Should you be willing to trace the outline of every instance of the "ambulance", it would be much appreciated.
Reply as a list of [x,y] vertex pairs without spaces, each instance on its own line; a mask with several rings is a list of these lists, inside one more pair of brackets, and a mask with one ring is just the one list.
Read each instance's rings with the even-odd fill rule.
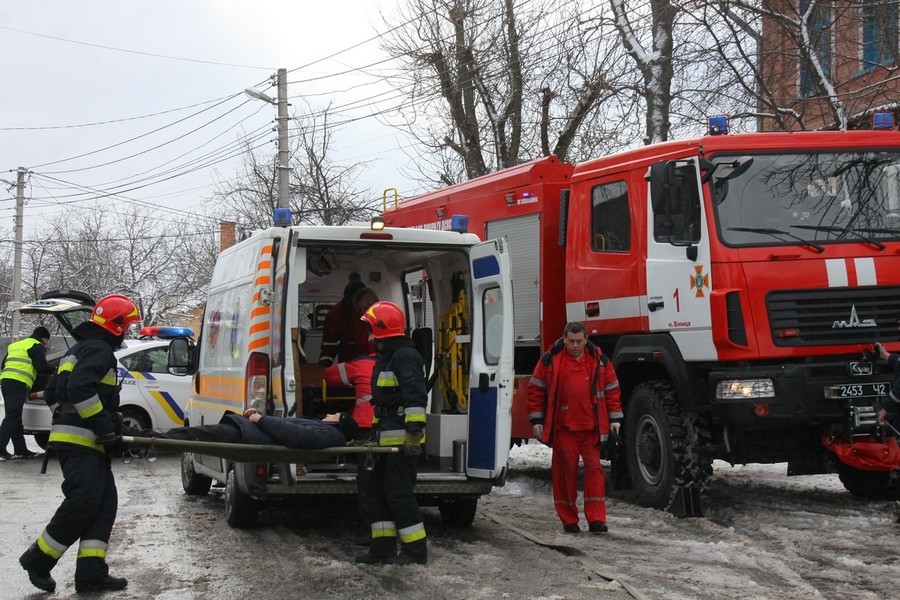
[[[352,407],[353,390],[326,388],[318,362],[324,316],[341,298],[348,281],[358,278],[382,300],[394,302],[406,312],[408,332],[424,357],[429,381],[445,359],[434,344],[437,316],[451,309],[468,323],[468,330],[455,338],[454,356],[466,356],[465,412],[458,411],[438,385],[430,387],[424,450],[415,493],[422,506],[438,506],[445,523],[466,526],[474,520],[478,498],[504,482],[508,458],[511,418],[513,332],[508,249],[502,240],[483,242],[473,234],[463,232],[464,218],[457,219],[455,232],[384,228],[380,218],[365,226],[290,226],[290,215],[276,210],[276,225],[253,235],[219,254],[212,277],[200,335],[195,344],[185,339],[170,343],[169,370],[193,375],[184,419],[187,425],[217,424],[225,411],[240,413],[250,406],[270,415],[316,417]],[[228,458],[194,451],[183,453],[181,469],[183,489],[190,495],[207,494],[213,481],[225,484],[226,522],[235,527],[252,526],[266,501],[292,496],[316,496],[323,501],[356,494],[356,465],[333,452],[306,452],[303,464],[275,460],[270,453]]]

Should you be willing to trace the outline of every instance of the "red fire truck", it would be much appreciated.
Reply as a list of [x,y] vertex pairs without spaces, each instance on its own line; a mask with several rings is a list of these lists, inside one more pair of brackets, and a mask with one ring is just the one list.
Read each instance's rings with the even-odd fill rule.
[[[834,446],[874,440],[875,401],[889,389],[890,380],[868,351],[876,340],[900,351],[900,132],[889,130],[711,135],[638,148],[572,166],[551,156],[387,206],[383,216],[388,225],[448,229],[454,216],[468,215],[468,229],[485,239],[505,238],[511,249],[515,319],[517,391],[514,401],[513,438],[532,437],[524,407],[524,388],[541,352],[560,336],[566,321],[583,321],[591,337],[612,359],[621,382],[626,419],[624,461],[612,470],[626,474],[639,502],[687,514],[700,514],[700,493],[716,457],[734,464],[787,462],[789,475],[827,472],[835,461],[842,482],[850,492],[864,497],[884,494],[892,480],[889,464],[877,471],[834,460]],[[449,363],[466,333],[442,319],[436,340]],[[710,132],[728,133],[721,120]]]

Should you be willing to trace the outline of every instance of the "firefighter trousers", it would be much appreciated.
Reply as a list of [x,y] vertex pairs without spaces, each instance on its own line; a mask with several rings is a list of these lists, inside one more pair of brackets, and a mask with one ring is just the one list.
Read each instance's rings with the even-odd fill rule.
[[366,491],[366,506],[373,520],[371,525],[373,541],[382,538],[399,538],[404,552],[417,555],[424,555],[426,536],[421,512],[413,491],[415,487],[417,475],[417,457],[409,457],[402,453],[388,454],[378,458],[370,475]]
[[23,557],[23,566],[49,572],[67,549],[80,539],[76,564],[75,581],[91,581],[104,578],[108,573],[106,556],[109,538],[116,518],[118,500],[117,490],[108,455],[56,448],[64,479],[61,487],[65,497],[55,514],[32,548]]
[[605,481],[601,463],[600,437],[596,431],[579,431],[557,430],[554,434],[552,458],[552,483],[555,508],[559,517],[564,525],[574,524],[578,523],[577,490],[579,458],[583,459],[585,468],[584,485],[584,513],[588,523],[597,521],[606,522]]

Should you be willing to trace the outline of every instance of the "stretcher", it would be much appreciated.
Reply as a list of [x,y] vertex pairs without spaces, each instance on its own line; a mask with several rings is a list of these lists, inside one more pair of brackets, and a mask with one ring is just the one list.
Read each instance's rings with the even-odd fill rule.
[[400,447],[360,446],[344,446],[310,450],[290,448],[285,446],[182,440],[144,437],[122,436],[121,442],[134,449],[145,449],[158,452],[169,452],[196,453],[221,458],[235,462],[270,462],[304,464],[319,462],[339,456],[384,454],[399,453]]

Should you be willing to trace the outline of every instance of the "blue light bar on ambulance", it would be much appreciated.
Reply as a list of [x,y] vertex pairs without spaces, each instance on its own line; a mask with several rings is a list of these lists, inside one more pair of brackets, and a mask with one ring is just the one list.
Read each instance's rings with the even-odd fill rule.
[[290,208],[277,208],[273,210],[273,221],[275,226],[280,227],[286,227],[290,226],[292,222],[291,213]]
[[148,326],[142,328],[139,332],[140,337],[155,337],[161,339],[190,338],[194,338],[194,333],[192,329],[187,327],[163,326]]
[[893,130],[895,127],[895,118],[893,112],[877,112],[873,113],[872,122],[872,130]]
[[728,133],[729,129],[728,119],[727,115],[717,115],[708,117],[708,131],[709,135],[723,135]]
[[468,229],[468,215],[453,215],[451,218],[451,223],[450,230],[459,233],[467,233]]

